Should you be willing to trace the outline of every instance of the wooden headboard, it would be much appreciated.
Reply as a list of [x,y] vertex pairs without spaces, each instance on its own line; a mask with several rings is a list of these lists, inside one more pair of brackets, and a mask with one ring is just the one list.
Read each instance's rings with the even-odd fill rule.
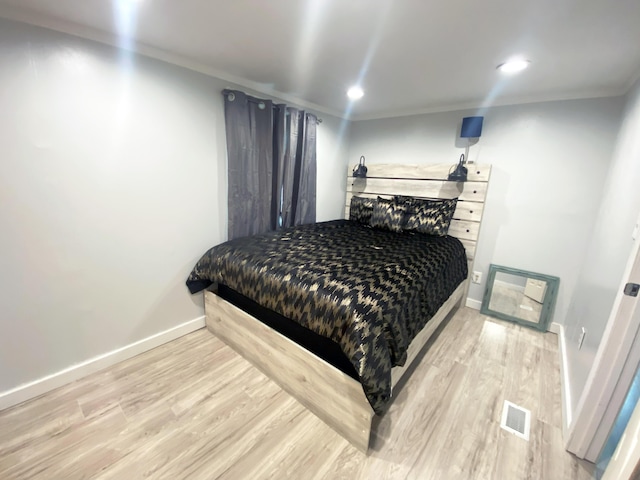
[[367,178],[354,178],[352,174],[355,164],[348,167],[346,192],[345,218],[348,218],[350,201],[353,195],[365,197],[383,197],[388,198],[394,195],[402,195],[426,198],[458,198],[457,207],[448,234],[461,240],[465,247],[471,270],[481,225],[491,169],[490,165],[467,164],[468,182],[451,182],[446,179],[454,164],[443,164],[411,165],[389,164],[368,164]]

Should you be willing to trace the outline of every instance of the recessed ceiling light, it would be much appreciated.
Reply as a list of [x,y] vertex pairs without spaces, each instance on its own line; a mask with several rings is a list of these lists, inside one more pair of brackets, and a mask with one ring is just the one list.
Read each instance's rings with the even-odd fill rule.
[[347,96],[352,100],[357,100],[363,97],[364,93],[364,92],[361,87],[356,85],[349,88],[347,92]]
[[528,60],[522,59],[513,59],[501,64],[495,67],[503,73],[510,74],[517,73],[525,69],[532,63]]

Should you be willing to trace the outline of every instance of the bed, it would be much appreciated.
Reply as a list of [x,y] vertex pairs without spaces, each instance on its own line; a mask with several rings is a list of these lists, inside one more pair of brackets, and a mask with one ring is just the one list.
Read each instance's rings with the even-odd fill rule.
[[[349,218],[352,195],[358,200],[403,198],[459,199],[447,236],[434,236],[410,231],[394,232],[347,220],[324,222],[232,241],[213,248],[198,262],[187,283],[192,292],[206,287],[205,304],[207,327],[358,448],[367,452],[373,415],[384,413],[393,396],[393,390],[432,334],[451,310],[465,301],[468,284],[467,277],[473,261],[490,171],[488,166],[471,166],[468,183],[444,182],[450,165],[370,165],[368,177],[364,179],[348,176],[345,217]],[[287,321],[306,333],[301,338],[286,328]],[[338,354],[331,354],[333,342]]]

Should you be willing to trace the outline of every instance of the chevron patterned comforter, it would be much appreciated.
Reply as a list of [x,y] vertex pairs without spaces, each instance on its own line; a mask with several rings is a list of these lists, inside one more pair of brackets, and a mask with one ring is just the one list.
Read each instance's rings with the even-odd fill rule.
[[446,236],[441,237],[409,232],[397,233],[346,220],[304,225],[250,237],[235,239],[211,248],[196,264],[187,281],[187,285],[193,294],[215,283],[222,283],[261,305],[289,318],[309,329],[338,343],[358,373],[365,393],[374,411],[379,414],[384,412],[391,398],[391,368],[405,363],[409,343],[457,287],[467,276],[467,263],[464,248],[457,238]]

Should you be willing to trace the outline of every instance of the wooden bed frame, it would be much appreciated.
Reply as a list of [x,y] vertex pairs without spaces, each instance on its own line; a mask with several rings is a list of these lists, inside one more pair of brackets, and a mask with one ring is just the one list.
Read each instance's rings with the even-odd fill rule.
[[[222,299],[211,289],[205,292],[205,310],[208,329],[280,386],[321,419],[363,452],[368,451],[372,421],[374,414],[360,383],[232,304]],[[379,165],[368,165],[368,176],[364,179],[351,177],[354,164],[348,170],[345,217],[348,218],[350,199],[353,194],[371,197],[401,195],[432,198],[460,198],[448,233],[460,239],[465,246],[471,273],[490,174],[491,166],[469,164],[468,182],[463,183],[447,182],[446,177],[453,164],[415,165]],[[435,330],[455,307],[465,305],[469,281],[465,279],[411,343],[405,365],[392,369],[392,386],[395,387],[412,364]]]

